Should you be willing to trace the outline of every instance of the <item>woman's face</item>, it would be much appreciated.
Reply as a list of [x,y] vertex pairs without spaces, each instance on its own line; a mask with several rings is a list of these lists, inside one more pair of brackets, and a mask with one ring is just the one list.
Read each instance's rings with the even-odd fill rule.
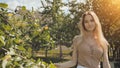
[[86,15],[84,19],[84,27],[85,27],[87,31],[93,31],[95,28],[96,27],[95,22],[92,16],[90,15]]

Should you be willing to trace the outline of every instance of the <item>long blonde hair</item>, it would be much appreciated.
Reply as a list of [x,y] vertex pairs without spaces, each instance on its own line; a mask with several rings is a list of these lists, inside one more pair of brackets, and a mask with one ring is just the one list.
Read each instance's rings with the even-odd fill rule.
[[94,32],[94,34],[97,38],[97,40],[102,47],[102,48],[106,49],[106,45],[109,45],[107,40],[105,38],[103,34],[101,25],[97,15],[92,11],[88,11],[84,13],[81,20],[80,21],[79,25],[78,23],[80,30],[81,34],[81,38],[82,37],[85,35],[86,31],[83,25],[84,23],[84,19],[86,15],[91,15],[93,18],[95,22],[96,26]]

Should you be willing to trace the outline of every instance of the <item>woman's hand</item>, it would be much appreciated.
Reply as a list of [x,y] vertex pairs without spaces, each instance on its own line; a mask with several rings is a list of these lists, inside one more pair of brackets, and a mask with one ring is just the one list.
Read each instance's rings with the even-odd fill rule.
[[55,63],[53,64],[57,67],[55,68],[61,68],[63,67],[59,64],[61,63]]

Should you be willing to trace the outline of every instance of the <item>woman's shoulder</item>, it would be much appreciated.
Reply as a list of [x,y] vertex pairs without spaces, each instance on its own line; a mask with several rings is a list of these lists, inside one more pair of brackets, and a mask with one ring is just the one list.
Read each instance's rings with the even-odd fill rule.
[[75,43],[80,42],[81,42],[82,38],[82,36],[81,35],[77,35],[73,38],[73,42],[77,42]]
[[79,44],[81,44],[82,39],[80,35],[76,35],[73,39],[72,49],[74,47],[78,47]]

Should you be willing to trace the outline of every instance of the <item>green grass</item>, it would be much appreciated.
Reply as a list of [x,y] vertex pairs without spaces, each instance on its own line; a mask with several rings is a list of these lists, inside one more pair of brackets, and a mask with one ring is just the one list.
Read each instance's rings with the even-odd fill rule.
[[46,58],[45,55],[45,51],[43,50],[39,50],[38,52],[34,52],[34,58],[37,59],[39,58],[48,63],[52,62],[55,63],[67,61],[71,58],[70,54],[71,50],[64,50],[62,51],[63,55],[61,59],[59,56],[59,50],[57,49],[55,50],[54,48],[53,50],[49,50]]
[[[55,57],[59,56],[60,51],[57,49],[53,49],[48,51],[48,56],[52,56],[53,57],[54,56]],[[37,56],[44,56],[45,55],[45,51],[44,50],[40,50],[36,52],[33,53]],[[65,55],[69,55],[71,51],[72,50],[62,50],[62,54]]]

